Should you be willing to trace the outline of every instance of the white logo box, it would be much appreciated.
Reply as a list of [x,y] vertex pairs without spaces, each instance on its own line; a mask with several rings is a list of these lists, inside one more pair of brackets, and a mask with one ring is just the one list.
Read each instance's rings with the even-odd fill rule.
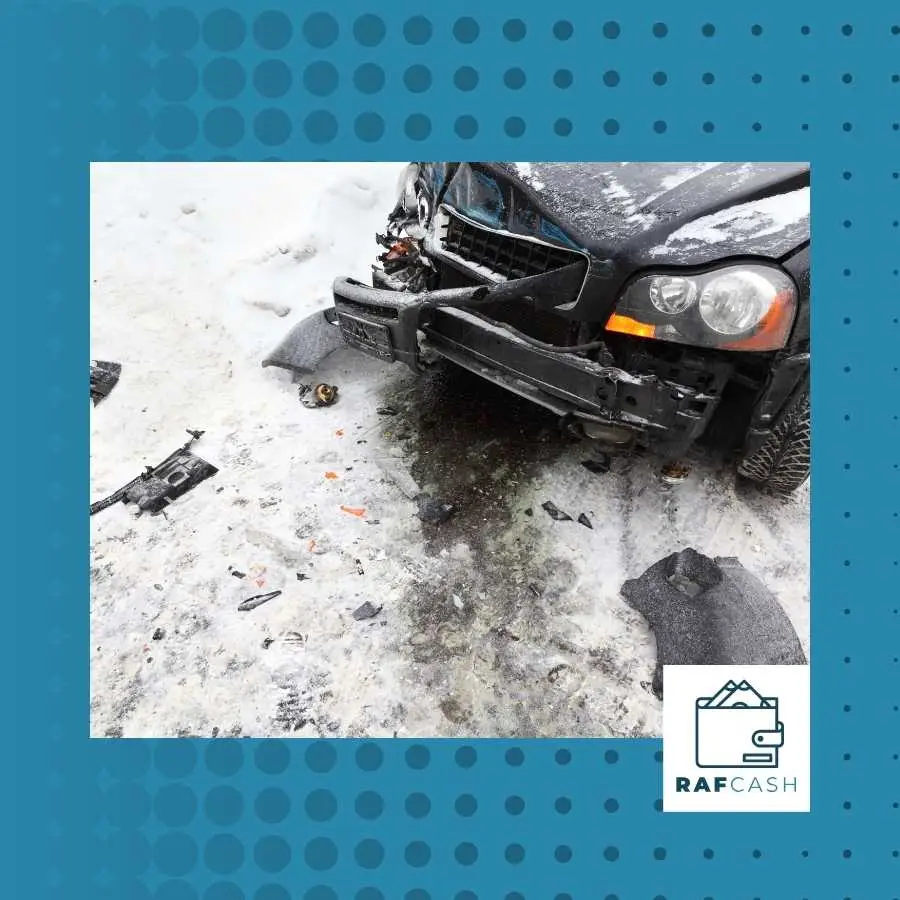
[[663,731],[663,812],[809,812],[810,806],[810,696],[809,666],[664,666]]

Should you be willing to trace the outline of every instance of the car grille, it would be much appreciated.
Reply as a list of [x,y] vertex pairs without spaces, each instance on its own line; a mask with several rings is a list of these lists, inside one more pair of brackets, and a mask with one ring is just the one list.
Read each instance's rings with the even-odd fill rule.
[[579,262],[586,266],[585,257],[580,253],[537,241],[501,233],[476,225],[442,208],[439,212],[438,235],[442,252],[448,257],[462,263],[493,281],[503,281],[538,275]]

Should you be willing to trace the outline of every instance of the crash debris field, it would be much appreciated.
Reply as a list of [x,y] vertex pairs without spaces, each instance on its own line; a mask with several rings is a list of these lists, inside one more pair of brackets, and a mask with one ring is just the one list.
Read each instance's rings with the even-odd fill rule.
[[345,349],[331,355],[311,382],[338,386],[334,403],[316,406],[287,372],[259,364],[297,320],[331,304],[330,283],[340,274],[366,280],[378,249],[373,238],[393,205],[401,164],[96,165],[91,174],[91,358],[119,363],[118,382],[90,411],[92,501],[105,498],[185,443],[187,429],[204,432],[190,448],[216,471],[155,515],[118,501],[90,518],[90,730],[96,737],[239,736],[516,736],[658,736],[662,706],[652,690],[657,648],[648,624],[619,591],[664,555],[690,547],[710,556],[736,557],[774,592],[809,655],[809,487],[784,500],[737,489],[730,465],[699,456],[683,485],[664,485],[652,456],[602,456],[559,430],[553,416],[460,370],[441,368],[418,380],[403,365],[390,366]]

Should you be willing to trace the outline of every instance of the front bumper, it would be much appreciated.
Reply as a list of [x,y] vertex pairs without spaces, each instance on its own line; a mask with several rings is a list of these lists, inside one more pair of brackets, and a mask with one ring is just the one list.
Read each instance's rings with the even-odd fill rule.
[[459,289],[455,295],[435,300],[437,294],[452,295],[452,291],[418,294],[368,286],[347,278],[338,278],[333,285],[336,319],[347,344],[384,361],[400,361],[419,373],[424,367],[422,352],[426,348],[519,395],[524,396],[558,414],[621,427],[646,434],[659,449],[669,445],[673,454],[682,452],[704,431],[718,404],[728,372],[721,373],[720,381],[702,391],[655,375],[637,375],[615,367],[605,366],[575,354],[554,351],[529,343],[503,325],[478,314],[474,309],[442,305],[440,300],[464,302],[468,289]]

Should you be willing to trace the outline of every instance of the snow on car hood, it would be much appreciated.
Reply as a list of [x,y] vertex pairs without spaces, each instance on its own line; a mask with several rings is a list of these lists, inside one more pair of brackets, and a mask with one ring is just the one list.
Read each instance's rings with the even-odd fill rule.
[[701,264],[740,254],[781,258],[809,240],[809,164],[796,163],[553,163],[489,163],[483,164],[522,187],[559,226],[596,255],[625,262],[631,266],[667,264],[682,265]]

